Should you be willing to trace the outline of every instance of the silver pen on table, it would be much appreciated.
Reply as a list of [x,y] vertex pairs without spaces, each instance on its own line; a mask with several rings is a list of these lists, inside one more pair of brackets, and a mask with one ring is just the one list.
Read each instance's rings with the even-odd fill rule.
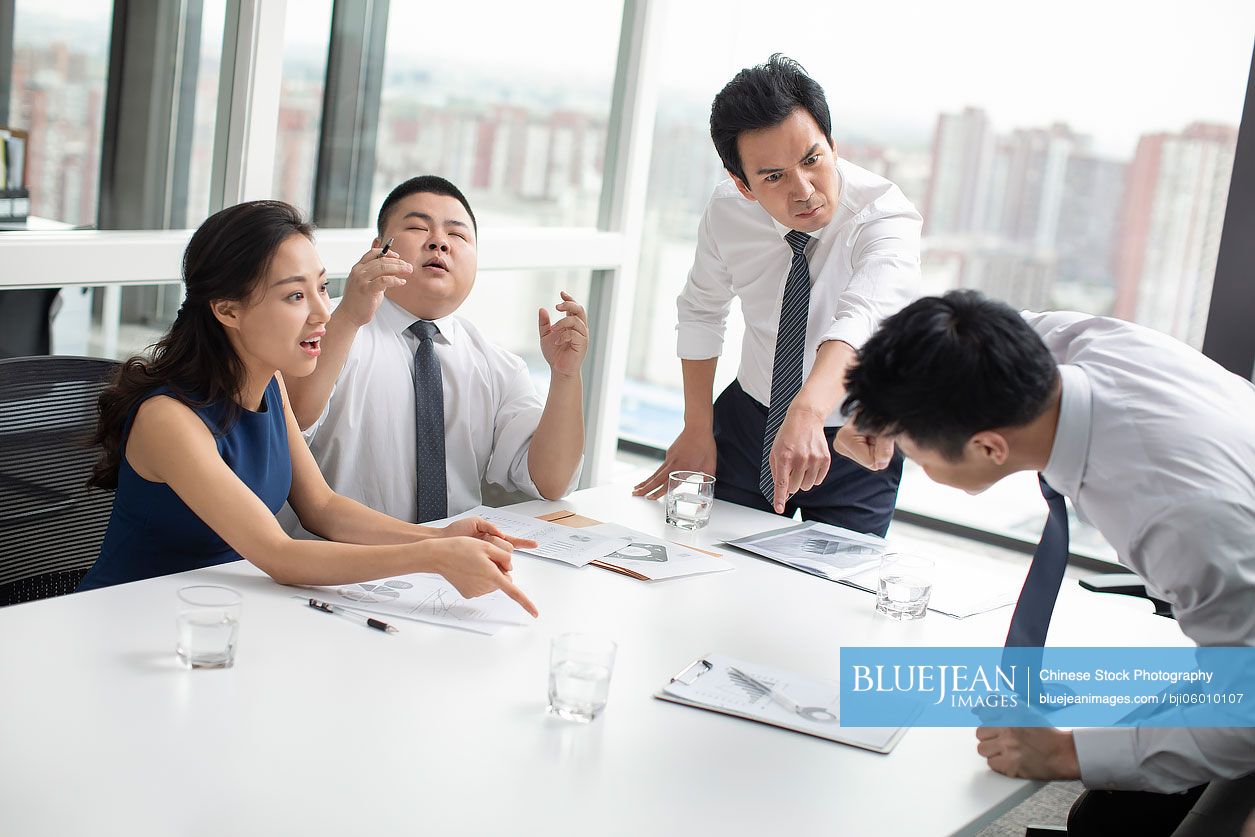
[[398,632],[397,628],[383,621],[342,608],[329,603],[310,598],[307,603],[309,607],[329,613],[386,633],[394,634]]

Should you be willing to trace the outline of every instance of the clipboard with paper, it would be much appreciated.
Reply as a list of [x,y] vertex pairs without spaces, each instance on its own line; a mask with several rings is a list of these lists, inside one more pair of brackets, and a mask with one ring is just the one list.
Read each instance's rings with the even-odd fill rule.
[[905,732],[905,728],[869,728],[841,727],[839,720],[839,689],[836,683],[819,681],[791,672],[716,654],[709,654],[691,663],[653,696],[663,700],[767,724],[796,732],[885,754],[890,753]]

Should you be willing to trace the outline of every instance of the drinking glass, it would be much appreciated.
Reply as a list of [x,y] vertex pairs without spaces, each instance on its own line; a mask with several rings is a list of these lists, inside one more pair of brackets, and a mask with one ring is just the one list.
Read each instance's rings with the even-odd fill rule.
[[665,504],[666,508],[666,523],[681,529],[690,530],[697,530],[706,526],[709,521],[714,499],[714,490],[715,478],[705,473],[693,471],[674,471],[669,474]]
[[875,610],[899,621],[915,620],[925,617],[933,583],[934,562],[921,556],[903,553],[888,553],[881,558]]
[[606,638],[590,634],[570,633],[553,638],[551,645],[548,694],[550,711],[563,719],[584,723],[591,722],[606,705],[610,680],[617,648],[616,643]]
[[181,662],[190,669],[232,668],[237,644],[242,598],[239,592],[229,587],[214,585],[192,585],[179,589],[177,619],[178,639],[176,651]]

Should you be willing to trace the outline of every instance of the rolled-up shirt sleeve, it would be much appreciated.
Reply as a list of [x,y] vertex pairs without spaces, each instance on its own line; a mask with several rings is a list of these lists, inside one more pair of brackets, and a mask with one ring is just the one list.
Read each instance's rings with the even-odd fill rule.
[[718,252],[712,231],[710,218],[712,207],[708,207],[699,225],[694,261],[684,288],[677,299],[677,353],[679,358],[689,360],[703,360],[718,357],[722,351],[727,318],[734,294],[730,274]]
[[[1174,614],[1184,633],[1200,646],[1255,646],[1255,521],[1255,507],[1246,502],[1209,498],[1193,503],[1180,504],[1156,516],[1136,544],[1130,563],[1147,581],[1153,593],[1174,603]],[[1074,736],[1082,779],[1086,787],[1176,793],[1212,780],[1238,778],[1255,770],[1255,728],[1145,728],[1076,729]]]
[[920,256],[921,216],[913,209],[904,209],[869,221],[859,226],[852,250],[850,282],[838,297],[831,323],[819,341],[841,340],[857,350],[876,330],[884,319],[901,309],[917,295],[921,282]]

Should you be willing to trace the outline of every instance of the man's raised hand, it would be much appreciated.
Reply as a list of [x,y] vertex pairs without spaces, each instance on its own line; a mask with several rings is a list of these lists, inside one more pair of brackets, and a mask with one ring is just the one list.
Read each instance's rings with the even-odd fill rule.
[[393,252],[380,257],[383,248],[371,248],[350,271],[343,297],[336,312],[346,317],[357,326],[363,326],[370,322],[382,301],[384,293],[388,288],[403,285],[414,267]]

